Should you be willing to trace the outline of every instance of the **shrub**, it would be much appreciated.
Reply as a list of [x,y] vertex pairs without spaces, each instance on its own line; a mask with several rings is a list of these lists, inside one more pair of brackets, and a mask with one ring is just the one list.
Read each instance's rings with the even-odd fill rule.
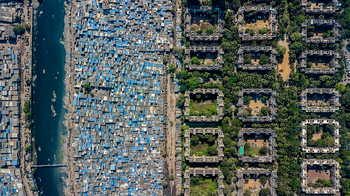
[[259,196],[266,196],[270,195],[270,190],[268,188],[264,188],[259,191]]
[[269,58],[266,54],[262,54],[260,57],[260,59],[259,64],[262,65],[268,64],[270,62]]
[[311,68],[312,66],[312,62],[308,61],[307,64],[307,68]]
[[25,28],[21,25],[16,25],[14,26],[14,30],[16,34],[16,35],[20,35],[24,34],[25,30]]
[[198,58],[196,57],[192,57],[191,59],[191,63],[194,64],[200,64],[200,62]]
[[267,155],[269,151],[268,147],[265,145],[260,149],[260,154],[263,155]]
[[214,30],[209,28],[210,29],[206,29],[205,33],[209,35],[213,34],[214,32]]
[[266,28],[261,29],[259,30],[259,34],[264,34],[268,33],[268,29]]

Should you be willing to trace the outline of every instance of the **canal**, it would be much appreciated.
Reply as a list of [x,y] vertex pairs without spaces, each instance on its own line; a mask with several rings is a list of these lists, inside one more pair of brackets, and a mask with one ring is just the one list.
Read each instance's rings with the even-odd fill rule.
[[[37,155],[37,164],[46,164],[61,163],[61,135],[65,132],[65,128],[63,124],[65,111],[63,98],[65,93],[64,76],[65,53],[64,46],[59,42],[63,39],[64,17],[64,4],[63,0],[45,0],[40,6],[37,12],[35,29],[33,33],[34,38],[33,42],[35,50],[33,51],[35,67],[33,69],[35,81],[33,91],[33,135],[35,139],[35,148]],[[63,195],[63,188],[64,184],[62,180],[62,175],[59,168],[46,168],[42,169],[37,169],[34,174],[39,188],[40,195],[55,196]]]

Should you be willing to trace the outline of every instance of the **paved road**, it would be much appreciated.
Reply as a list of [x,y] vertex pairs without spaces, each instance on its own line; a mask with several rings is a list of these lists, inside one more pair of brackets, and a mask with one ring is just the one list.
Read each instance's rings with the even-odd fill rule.
[[[73,115],[73,103],[74,85],[73,87],[74,81],[74,47],[75,49],[74,42],[74,28],[73,23],[76,10],[76,2],[77,1],[73,0],[70,5],[70,14],[69,16],[71,24],[70,25],[69,40],[64,40],[67,41],[65,42],[70,41],[70,51],[71,55],[70,68],[71,68],[69,77],[69,90],[68,95],[69,99],[68,108],[69,108],[68,112],[70,117],[74,116]],[[68,123],[68,129],[70,133],[70,137],[67,145],[68,151],[68,165],[69,169],[68,176],[69,183],[71,186],[70,194],[73,195],[78,195],[77,191],[76,182],[74,178],[74,161],[73,152],[74,150],[72,145],[73,137],[72,131],[74,130],[74,122],[72,118]],[[68,25],[67,23],[64,25]]]

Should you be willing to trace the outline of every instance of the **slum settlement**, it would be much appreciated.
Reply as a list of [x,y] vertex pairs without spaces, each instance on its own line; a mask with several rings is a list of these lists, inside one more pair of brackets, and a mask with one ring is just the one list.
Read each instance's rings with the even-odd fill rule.
[[122,1],[108,0],[100,1],[90,0],[78,3],[73,23],[74,27],[75,50],[70,56],[74,61],[74,95],[73,108],[74,129],[69,133],[73,136],[74,175],[77,192],[81,194],[122,195],[159,195],[163,193],[163,186],[162,186],[164,163],[160,154],[164,142],[163,127],[164,120],[163,111],[163,78],[164,72],[163,55],[171,49],[169,39],[172,27],[169,1],[162,0],[152,1]]

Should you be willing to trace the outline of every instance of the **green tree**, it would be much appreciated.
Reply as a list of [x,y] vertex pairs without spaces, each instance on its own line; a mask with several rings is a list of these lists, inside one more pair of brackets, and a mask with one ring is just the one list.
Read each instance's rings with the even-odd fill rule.
[[263,28],[259,30],[259,34],[264,34],[268,33],[268,29],[267,28]]
[[213,34],[214,32],[214,30],[210,28],[208,29],[206,29],[205,33],[209,35]]
[[189,81],[189,88],[192,92],[196,87],[197,89],[199,82],[198,78],[194,77],[192,77]]
[[262,65],[269,64],[270,61],[268,56],[266,54],[262,54],[260,57],[260,59],[259,64]]
[[184,98],[184,94],[181,93],[177,99],[176,105],[178,106],[176,107],[182,108],[184,104],[185,99]]
[[249,189],[246,189],[244,193],[244,196],[251,196],[252,193],[251,192]]
[[26,146],[24,150],[26,150],[24,151],[28,153],[31,149],[31,145],[30,144]]
[[216,156],[217,154],[217,146],[215,145],[211,146],[208,146],[207,151],[210,157],[211,156]]
[[244,108],[243,112],[243,116],[246,117],[251,116],[252,110],[250,107],[246,107],[248,108]]
[[16,35],[20,35],[24,34],[25,30],[25,28],[21,25],[16,25],[14,26],[14,30],[16,34]]
[[83,86],[84,89],[87,90],[91,88],[90,83],[85,83]]
[[270,108],[268,107],[264,106],[261,108],[261,112],[263,116],[268,116],[270,112]]
[[193,135],[192,135],[190,139],[191,141],[191,146],[195,146],[199,144],[199,138],[197,134]]
[[268,177],[264,175],[261,175],[260,174],[259,179],[261,182],[261,183],[265,185],[267,182],[269,178]]
[[309,61],[305,64],[307,64],[307,68],[311,68],[312,66],[312,62]]
[[216,139],[216,137],[214,135],[210,134],[206,134],[204,137],[206,142],[210,144],[211,144],[215,143]]
[[260,196],[269,196],[270,194],[270,190],[267,188],[262,188],[261,190],[260,188],[259,195]]
[[296,20],[297,25],[300,26],[301,26],[302,22],[304,22],[306,19],[304,15],[299,15]]
[[249,142],[246,142],[244,145],[244,155],[246,156],[250,156],[250,154],[251,146]]
[[296,54],[297,53],[298,54],[305,50],[305,48],[303,44],[304,43],[297,41],[299,42],[295,42],[291,44],[290,49],[294,50]]
[[196,57],[192,57],[191,59],[191,63],[194,64],[200,64],[200,62],[198,58]]
[[344,84],[340,83],[339,83],[335,85],[336,90],[337,90],[341,93],[345,91],[346,87]]
[[298,32],[296,32],[292,34],[291,37],[292,42],[297,42],[301,41],[301,34]]
[[244,105],[249,105],[251,98],[252,100],[251,96],[245,96],[244,95],[243,100]]
[[176,70],[174,65],[172,64],[171,63],[168,67],[170,73],[174,73],[175,71]]
[[283,57],[286,52],[286,48],[283,46],[278,44],[277,47],[277,54],[278,58],[283,58]]
[[24,27],[28,32],[30,30],[30,26],[27,22],[24,26]]
[[262,148],[261,147],[259,151],[262,156],[266,156],[268,154],[269,150],[267,146],[265,144]]
[[252,64],[252,61],[251,63],[252,59],[251,54],[244,54],[244,64]]

